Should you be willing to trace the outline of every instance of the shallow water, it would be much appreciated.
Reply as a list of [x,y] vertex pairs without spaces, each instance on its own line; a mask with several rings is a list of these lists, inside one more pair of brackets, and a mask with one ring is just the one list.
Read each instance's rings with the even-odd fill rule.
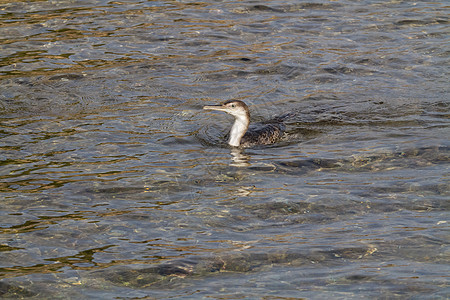
[[[449,8],[447,2],[355,1],[220,1],[189,2],[159,1],[38,1],[0,3],[0,106],[1,296],[43,299],[144,298],[332,298],[448,298],[449,125],[448,77],[449,39]],[[224,139],[233,119],[223,113],[202,110],[202,106],[231,99],[243,99],[250,107],[253,120],[260,121],[292,111],[284,138],[275,145],[241,150],[228,148]]]

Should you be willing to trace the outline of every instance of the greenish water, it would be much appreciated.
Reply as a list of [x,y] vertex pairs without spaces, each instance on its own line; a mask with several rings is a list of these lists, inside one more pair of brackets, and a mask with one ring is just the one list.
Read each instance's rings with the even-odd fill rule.
[[[346,299],[379,298],[446,299],[448,295],[449,254],[448,242],[449,196],[448,5],[444,2],[360,1],[263,2],[241,1],[178,2],[170,1],[36,1],[0,3],[0,298],[68,299],[121,299],[202,298],[253,299],[331,298]],[[224,138],[233,120],[225,114],[202,111],[202,106],[237,98],[249,104],[253,121],[260,121],[289,112],[296,113],[286,122],[287,130],[283,140],[274,145],[241,150],[227,148]]]

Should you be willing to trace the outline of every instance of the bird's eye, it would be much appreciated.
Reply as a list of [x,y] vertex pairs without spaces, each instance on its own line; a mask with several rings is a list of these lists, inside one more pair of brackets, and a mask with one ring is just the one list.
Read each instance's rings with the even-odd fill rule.
[[231,107],[234,108],[235,106],[235,104],[232,104]]

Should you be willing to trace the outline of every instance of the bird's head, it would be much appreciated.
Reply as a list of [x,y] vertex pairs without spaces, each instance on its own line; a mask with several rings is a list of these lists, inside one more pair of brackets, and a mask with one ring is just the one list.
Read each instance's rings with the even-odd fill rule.
[[214,105],[204,106],[203,109],[208,110],[224,111],[225,112],[232,115],[236,118],[241,119],[249,119],[249,110],[246,104],[243,102],[239,100],[230,100],[218,105]]

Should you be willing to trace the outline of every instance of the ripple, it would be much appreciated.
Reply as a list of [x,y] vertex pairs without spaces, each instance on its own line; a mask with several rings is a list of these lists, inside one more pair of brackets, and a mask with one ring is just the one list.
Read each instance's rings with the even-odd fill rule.
[[[442,297],[447,273],[443,250],[446,244],[449,152],[447,56],[448,8],[444,2],[284,2],[245,3],[229,1],[183,2],[140,1],[116,2],[102,0],[91,2],[11,2],[0,5],[0,75],[0,193],[2,200],[2,261],[0,294],[4,297],[34,297],[45,294],[53,298],[97,298],[126,297],[187,298],[263,297],[310,298],[319,291],[326,298],[379,298],[412,297]],[[254,123],[285,114],[287,130],[281,142],[271,146],[241,150],[228,148],[225,137],[231,122],[229,116],[204,112],[201,106],[237,98],[249,104]]]

